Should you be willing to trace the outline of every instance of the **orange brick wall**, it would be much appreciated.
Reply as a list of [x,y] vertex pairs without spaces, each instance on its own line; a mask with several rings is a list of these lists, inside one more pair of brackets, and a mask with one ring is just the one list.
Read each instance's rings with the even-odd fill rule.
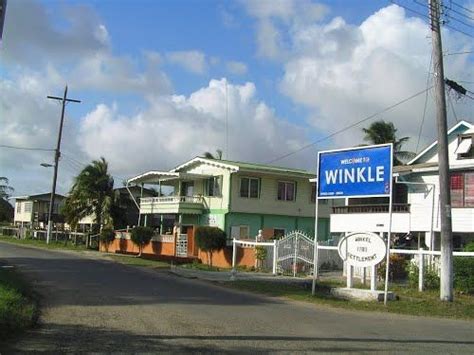
[[[123,239],[115,239],[107,248],[102,242],[100,246],[100,250],[104,252],[117,253],[134,253],[138,254],[139,250],[137,245],[134,244],[131,240]],[[152,241],[143,248],[143,254],[147,254],[161,256],[174,256],[175,250],[174,243],[164,242],[156,242]]]
[[[138,254],[139,251],[137,246],[130,240],[126,239],[115,239],[107,248],[102,242],[100,245],[101,252],[118,253],[123,253]],[[168,257],[173,257],[175,254],[175,247],[174,243],[151,242],[143,248],[143,254],[159,257],[161,256]],[[228,268],[232,267],[232,248],[226,248],[212,254],[212,264],[217,267]],[[250,267],[255,266],[255,252],[253,248],[242,248],[238,247],[237,252],[236,265]],[[198,259],[200,259],[202,263],[207,264],[208,260],[207,253],[200,250],[198,250]]]
[[[232,248],[226,248],[212,254],[212,265],[217,267],[228,268],[232,267]],[[255,252],[253,248],[238,248],[237,251],[236,266],[245,266],[250,267],[255,266]],[[198,257],[204,264],[208,264],[208,257],[206,252],[199,250]]]

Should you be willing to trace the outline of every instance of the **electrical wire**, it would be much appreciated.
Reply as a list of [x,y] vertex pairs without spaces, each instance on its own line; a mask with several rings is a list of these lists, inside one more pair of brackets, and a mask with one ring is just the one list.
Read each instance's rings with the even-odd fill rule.
[[14,149],[19,150],[40,151],[55,151],[55,149],[46,148],[36,147],[24,147],[9,145],[0,144],[0,148]]
[[457,124],[459,122],[458,119],[457,115],[455,111],[454,106],[452,102],[451,96],[450,95],[446,95],[448,96],[448,101],[450,105],[451,109],[453,113],[453,116]]
[[[425,99],[423,112],[422,119],[419,130],[418,135],[417,143],[415,151],[417,154],[421,138],[422,131],[426,115],[428,98],[428,90],[427,90],[425,95]],[[428,88],[430,79],[430,72],[432,64],[433,54],[431,51],[429,67],[428,68],[428,70],[426,84],[427,89]]]
[[370,120],[403,104],[430,90],[434,86],[429,86],[431,87],[425,89],[410,96],[373,114],[362,119],[350,125],[336,131],[328,135],[288,153],[276,158],[269,161],[266,163],[272,163],[288,157],[295,154],[300,152],[317,144],[335,136],[352,128],[357,126],[362,123]]

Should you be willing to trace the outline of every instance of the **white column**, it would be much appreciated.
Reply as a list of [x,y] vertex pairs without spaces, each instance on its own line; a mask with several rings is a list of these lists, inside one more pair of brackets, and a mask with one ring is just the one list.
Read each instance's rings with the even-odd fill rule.
[[371,272],[370,287],[371,291],[376,291],[377,285],[377,266],[375,265],[371,267]]
[[422,253],[423,249],[421,247],[419,250],[419,273],[418,287],[420,292],[422,292],[424,288],[424,256]]
[[231,280],[235,280],[235,276],[236,270],[235,265],[236,267],[236,245],[235,238],[233,238],[232,247],[233,245],[232,258],[232,265],[231,276]]
[[347,284],[346,287],[348,288],[352,288],[353,286],[353,281],[354,267],[348,264],[345,265],[347,265],[346,268]]

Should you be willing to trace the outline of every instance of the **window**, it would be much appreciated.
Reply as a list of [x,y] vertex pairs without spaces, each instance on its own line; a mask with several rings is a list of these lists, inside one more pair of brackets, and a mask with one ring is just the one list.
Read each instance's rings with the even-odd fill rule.
[[23,203],[19,202],[17,204],[17,214],[21,214],[22,210],[22,204]]
[[458,146],[455,151],[455,154],[457,154],[458,158],[470,158],[474,157],[474,153],[473,138],[471,135],[464,135],[459,137]]
[[247,225],[241,225],[239,226],[232,226],[231,229],[231,237],[237,239],[248,239],[249,237],[249,226]]
[[452,207],[474,207],[474,172],[466,172],[464,173],[455,173],[451,174],[450,181],[451,197],[451,201]]
[[215,176],[217,177],[212,177],[206,180],[205,183],[205,189],[207,196],[221,196],[221,181],[222,181],[221,177]]
[[31,213],[32,211],[32,202],[26,202],[24,208],[24,212],[27,213]]
[[258,198],[259,196],[259,179],[257,178],[241,178],[240,189],[240,197],[247,198]]
[[284,230],[286,229],[280,228],[274,228],[274,230],[273,234],[274,238],[275,238],[279,239],[284,237],[286,231]]
[[278,194],[277,196],[278,200],[285,201],[293,201],[295,200],[295,196],[296,184],[293,182],[278,182]]

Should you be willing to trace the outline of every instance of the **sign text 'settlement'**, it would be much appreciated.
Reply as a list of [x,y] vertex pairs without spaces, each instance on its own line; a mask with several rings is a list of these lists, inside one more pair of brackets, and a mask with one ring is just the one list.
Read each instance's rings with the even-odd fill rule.
[[384,240],[379,235],[368,232],[362,233],[353,233],[343,237],[339,242],[338,249],[339,254],[343,261],[347,262],[347,264],[358,267],[366,267],[376,265],[382,261],[386,254],[386,246]]

